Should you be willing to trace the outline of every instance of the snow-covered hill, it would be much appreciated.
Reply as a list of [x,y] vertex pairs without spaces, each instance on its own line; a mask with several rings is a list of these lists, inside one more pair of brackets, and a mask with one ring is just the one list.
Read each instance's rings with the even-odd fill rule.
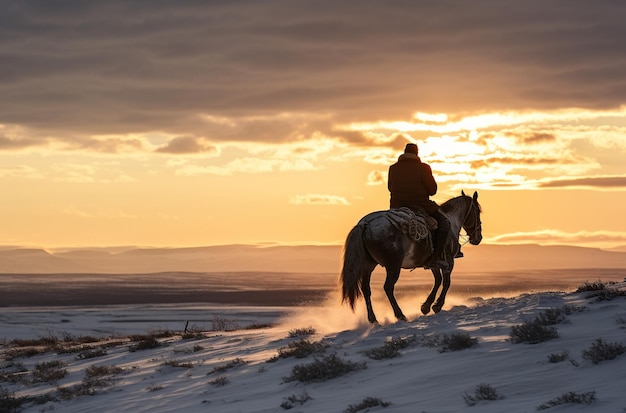
[[[613,294],[586,292],[547,292],[520,295],[512,298],[470,299],[436,315],[420,316],[417,303],[403,303],[410,322],[394,322],[387,302],[375,302],[381,325],[368,326],[362,307],[354,314],[340,305],[334,296],[320,307],[234,307],[187,305],[165,305],[76,308],[8,308],[0,317],[0,337],[4,337],[0,398],[8,403],[27,397],[42,404],[22,401],[23,411],[102,412],[297,412],[429,412],[534,412],[539,406],[555,411],[621,412],[625,410],[626,354],[618,355],[626,344],[626,299],[623,284],[617,284]],[[513,343],[534,325],[532,320],[541,320],[541,328],[559,336],[536,344]],[[34,373],[56,368],[68,374],[57,380],[36,382]],[[115,339],[115,343],[83,343],[68,354],[70,340],[86,337]],[[45,339],[34,348],[13,340],[43,338],[57,338],[56,350],[46,350]],[[308,349],[315,352],[300,359],[293,355]],[[594,363],[608,347],[607,355],[616,357]],[[313,374],[339,375],[306,381]],[[179,334],[187,323],[188,334],[184,338]],[[126,340],[132,334],[144,336]],[[531,331],[531,338],[542,335]]]

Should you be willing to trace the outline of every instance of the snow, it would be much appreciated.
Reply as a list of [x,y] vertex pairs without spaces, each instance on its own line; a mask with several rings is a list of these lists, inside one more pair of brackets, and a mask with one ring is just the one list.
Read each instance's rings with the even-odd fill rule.
[[[340,303],[337,295],[331,294],[322,305],[295,307],[248,307],[174,304],[83,307],[24,307],[5,308],[0,316],[0,335],[3,355],[0,376],[8,372],[11,364],[22,363],[27,372],[21,374],[27,381],[0,380],[0,387],[18,397],[50,394],[57,399],[41,404],[23,403],[23,412],[59,411],[64,412],[274,412],[288,411],[282,406],[289,398],[311,397],[302,404],[294,403],[291,412],[341,412],[371,396],[391,404],[386,407],[369,407],[369,412],[534,412],[538,406],[569,392],[584,393],[595,391],[596,400],[591,404],[565,404],[553,407],[549,411],[617,412],[626,410],[626,354],[595,364],[581,355],[599,338],[608,343],[626,344],[626,297],[620,296],[608,301],[597,301],[583,293],[565,292],[542,292],[503,298],[472,298],[448,304],[440,314],[424,316],[418,313],[419,303],[409,300],[400,303],[411,321],[395,322],[387,301],[377,300],[375,306],[381,325],[368,325],[362,301],[354,313]],[[180,335],[159,338],[161,346],[152,349],[128,351],[134,343],[122,343],[109,348],[99,357],[79,359],[76,353],[49,352],[10,359],[11,340],[55,336],[92,336],[121,339],[132,334],[144,334],[165,330],[182,331],[187,323],[189,328],[201,333],[201,337],[183,339]],[[575,309],[563,323],[557,324],[558,338],[537,344],[516,344],[510,341],[511,327],[531,320],[543,311],[555,308]],[[285,380],[296,365],[308,364],[332,353],[347,361],[366,363],[366,368],[342,376],[311,383]],[[124,370],[113,375],[110,385],[96,388],[94,395],[77,395],[67,401],[58,397],[58,389],[81,384],[87,367],[94,366],[118,366]],[[64,361],[69,374],[56,382],[34,383],[27,380],[36,364],[54,360]],[[300,359],[289,357],[267,362],[289,344],[304,339],[328,345],[324,353]],[[428,338],[464,333],[478,340],[478,345],[463,350],[441,352],[440,348],[424,345]],[[395,339],[415,339],[414,343],[400,350],[400,357],[373,360],[363,353]],[[503,399],[483,400],[470,407],[463,395],[472,395],[480,384],[490,385]],[[566,352],[570,355],[566,361],[554,363],[547,356]],[[291,337],[296,330],[313,330],[314,335]],[[225,323],[230,331],[214,331],[218,322]],[[227,381],[224,385],[210,384],[219,378]],[[175,366],[191,362],[191,368]]]

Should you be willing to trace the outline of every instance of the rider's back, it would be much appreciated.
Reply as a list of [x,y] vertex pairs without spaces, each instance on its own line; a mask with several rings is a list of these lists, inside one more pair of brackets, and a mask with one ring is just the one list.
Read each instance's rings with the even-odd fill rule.
[[414,206],[419,206],[425,209],[429,213],[434,212],[438,206],[429,200],[429,196],[435,195],[437,191],[437,185],[429,165],[421,162],[419,156],[411,153],[405,153],[401,155],[396,163],[390,166],[388,177],[388,188],[391,194],[390,207],[395,208],[406,206],[413,209]]

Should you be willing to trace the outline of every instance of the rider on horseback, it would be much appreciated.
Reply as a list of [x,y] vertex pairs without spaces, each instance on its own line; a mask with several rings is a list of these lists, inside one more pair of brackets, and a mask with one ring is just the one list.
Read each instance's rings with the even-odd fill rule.
[[[437,220],[437,228],[434,234],[434,251],[425,267],[445,269],[449,267],[443,255],[446,242],[450,235],[450,223],[446,216],[439,211],[439,206],[428,197],[437,194],[437,185],[429,165],[422,162],[418,155],[418,146],[414,143],[407,143],[404,152],[399,158],[397,162],[390,166],[388,176],[388,188],[391,194],[390,201],[390,208],[407,207],[418,214],[426,213]],[[459,249],[456,257],[463,256]]]

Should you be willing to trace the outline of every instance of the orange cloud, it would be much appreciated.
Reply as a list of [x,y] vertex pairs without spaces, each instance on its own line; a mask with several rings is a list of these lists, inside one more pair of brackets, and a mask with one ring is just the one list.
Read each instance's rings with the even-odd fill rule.
[[544,132],[534,132],[526,135],[521,137],[522,141],[527,144],[545,143],[554,142],[556,141],[556,137],[553,134]]
[[584,177],[566,178],[549,180],[538,183],[538,186],[544,188],[559,188],[578,187],[597,188],[606,189],[615,188],[617,189],[622,188],[626,188],[626,176],[593,176],[589,177]]
[[387,181],[387,172],[385,171],[375,170],[377,171],[372,171],[368,174],[367,181],[367,185],[386,185]]
[[497,243],[533,243],[557,245],[609,245],[622,244],[626,243],[626,232],[606,231],[590,231],[566,232],[561,230],[547,229],[542,230],[525,232],[518,232],[501,235],[489,238],[486,242]]

